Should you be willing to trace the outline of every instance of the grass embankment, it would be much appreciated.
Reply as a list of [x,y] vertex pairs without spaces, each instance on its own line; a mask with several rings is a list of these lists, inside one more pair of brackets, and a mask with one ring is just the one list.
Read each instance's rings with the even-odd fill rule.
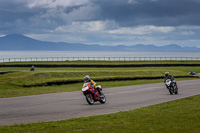
[[[82,83],[54,86],[31,87],[27,88],[21,86],[25,85],[46,84],[47,82],[75,80],[83,80],[84,75],[89,75],[93,79],[117,78],[142,77],[151,77],[164,76],[164,72],[168,71],[174,76],[189,76],[188,72],[192,70],[196,72],[200,72],[200,67],[196,66],[197,67],[124,67],[126,68],[121,67],[109,68],[110,67],[98,68],[92,67],[88,68],[84,67],[65,67],[57,68],[59,67],[51,68],[44,68],[36,67],[34,72],[30,72],[30,67],[0,67],[0,71],[21,70],[22,72],[11,73],[0,75],[0,98],[31,95],[39,94],[54,93],[67,91],[71,91],[80,90],[82,86]],[[156,64],[165,63],[183,63],[182,61],[140,61],[110,61],[66,61],[62,62],[24,62],[4,63],[0,63],[1,64],[43,64],[102,64],[111,64],[109,65],[118,64],[133,64],[158,63]],[[154,80],[143,80],[121,81],[113,82],[115,81],[103,82],[97,82],[97,84],[101,84],[104,88],[119,86],[122,86],[140,84],[149,83],[162,82],[164,79],[158,79]],[[196,61],[189,61],[184,63],[191,63],[196,64],[200,63]],[[184,78],[187,79],[195,79],[191,77],[192,78]],[[178,80],[180,79],[175,79]]]
[[[32,72],[28,71],[11,73],[0,75],[0,98],[10,97],[30,95],[40,94],[53,93],[68,91],[80,90],[82,86],[82,83],[71,84],[67,85],[51,86],[33,87],[25,88],[21,86],[23,85],[45,84],[47,82],[73,80],[83,80],[84,75],[89,75],[93,79],[115,78],[116,77],[150,77],[163,76],[165,71],[169,71],[172,75],[177,76],[189,76],[188,72],[192,70],[198,73],[200,67],[143,67],[139,68],[45,68],[36,68],[36,71]],[[119,86],[124,86],[131,85],[148,83],[163,82],[163,79],[159,80],[148,80],[122,81],[112,82],[114,81],[104,82],[97,82],[97,84],[101,84],[104,88]],[[186,79],[194,79],[193,77]],[[25,70],[22,67],[21,70]]]
[[130,111],[116,113],[112,114],[79,118],[74,118],[72,119],[53,122],[46,122],[30,124],[23,124],[19,125],[7,126],[0,127],[0,132],[5,133],[52,133],[59,132],[63,133],[70,132],[107,132],[105,133],[116,132],[125,133],[143,132],[147,133],[151,132],[162,133],[199,133],[200,129],[200,108],[199,104],[200,100],[200,95],[190,97],[169,102],[151,106],[138,109]]

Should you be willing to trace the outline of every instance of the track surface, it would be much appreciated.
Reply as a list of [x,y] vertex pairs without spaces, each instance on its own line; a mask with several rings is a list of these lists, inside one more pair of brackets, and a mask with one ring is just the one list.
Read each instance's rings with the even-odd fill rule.
[[190,80],[188,81],[178,81],[179,93],[178,95],[170,95],[168,91],[165,87],[164,83],[157,83],[153,84],[139,85],[123,87],[108,88],[102,89],[108,101],[104,104],[97,102],[93,105],[89,105],[86,101],[84,96],[81,91],[69,92],[58,93],[39,95],[9,98],[0,98],[0,126],[4,125],[8,125],[24,123],[30,123],[48,121],[62,120],[77,117],[97,115],[106,114],[129,110],[160,103],[174,100],[186,97],[195,95],[200,94],[200,80]]

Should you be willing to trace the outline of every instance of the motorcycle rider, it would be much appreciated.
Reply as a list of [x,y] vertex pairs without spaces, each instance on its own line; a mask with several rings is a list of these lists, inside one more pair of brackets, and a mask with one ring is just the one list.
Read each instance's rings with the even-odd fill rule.
[[33,64],[30,71],[34,71],[35,69]]
[[97,92],[98,91],[99,92],[98,95],[100,96],[101,93],[99,89],[98,88],[97,86],[96,88],[96,83],[91,79],[90,78],[89,74],[88,76],[87,74],[84,78],[84,82],[86,83],[87,82],[91,82],[91,86],[94,86]]
[[178,90],[177,84],[173,76],[168,73],[170,72],[165,72],[165,76],[164,81],[165,84],[167,79],[171,79],[172,82],[175,86],[176,84],[176,86]]
[[84,78],[84,82],[86,83],[87,82],[91,82],[94,87],[96,84],[93,80],[90,79],[89,75],[86,75]]

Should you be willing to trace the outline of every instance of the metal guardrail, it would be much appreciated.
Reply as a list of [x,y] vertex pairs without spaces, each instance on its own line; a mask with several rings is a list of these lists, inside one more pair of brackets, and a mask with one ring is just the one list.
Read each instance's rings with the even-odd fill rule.
[[28,58],[0,58],[0,62],[19,62],[42,61],[86,61],[90,60],[103,61],[200,61],[200,57],[32,57]]

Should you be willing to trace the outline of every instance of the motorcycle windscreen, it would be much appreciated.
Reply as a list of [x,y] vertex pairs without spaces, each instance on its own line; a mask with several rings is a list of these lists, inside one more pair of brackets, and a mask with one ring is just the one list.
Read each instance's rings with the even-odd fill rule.
[[82,91],[85,91],[89,89],[88,84],[85,83],[82,88]]

